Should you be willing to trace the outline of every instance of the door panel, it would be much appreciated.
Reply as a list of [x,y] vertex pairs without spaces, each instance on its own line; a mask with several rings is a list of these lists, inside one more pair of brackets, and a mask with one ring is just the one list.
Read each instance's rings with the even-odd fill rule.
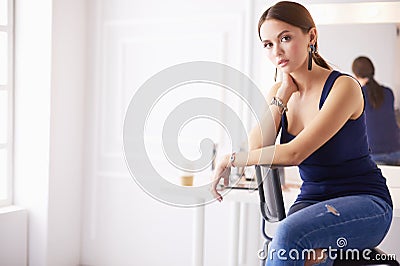
[[[193,265],[193,229],[195,209],[169,206],[150,197],[133,181],[124,160],[122,134],[125,113],[132,97],[144,82],[159,71],[176,64],[198,60],[220,62],[242,71],[251,59],[249,45],[245,37],[245,19],[251,11],[246,1],[169,1],[165,3],[158,1],[94,1],[89,1],[89,70],[86,142],[82,238],[82,265]],[[145,132],[147,153],[152,155],[152,162],[166,176],[170,177],[170,182],[179,182],[180,172],[169,165],[162,153],[160,134],[165,117],[176,105],[194,97],[207,96],[227,104],[240,116],[244,116],[240,99],[223,88],[208,84],[192,84],[178,87],[160,99],[149,117],[150,123]],[[231,225],[221,228],[221,222],[230,217],[232,209],[230,204],[214,204],[205,207],[205,265],[226,265],[232,261],[230,252],[222,242],[230,240]],[[199,156],[199,141],[208,135],[213,141],[227,147],[229,143],[224,143],[225,134],[220,126],[200,119],[187,128],[182,142],[183,152],[188,158]],[[195,178],[195,185],[210,182],[211,171],[202,174],[201,180]],[[242,260],[245,265],[254,265],[255,254],[247,254],[248,261]],[[247,215],[253,215],[257,228],[258,219],[257,208],[251,208]],[[260,240],[242,236],[252,242],[251,248],[256,249]],[[144,155],[137,154],[138,159]]]

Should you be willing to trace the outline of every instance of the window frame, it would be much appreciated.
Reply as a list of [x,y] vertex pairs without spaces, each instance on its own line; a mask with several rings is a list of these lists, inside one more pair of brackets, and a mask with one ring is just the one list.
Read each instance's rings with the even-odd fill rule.
[[8,71],[7,76],[7,83],[4,85],[0,85],[0,90],[7,92],[8,99],[7,136],[7,140],[5,145],[0,144],[0,148],[6,150],[7,166],[7,187],[6,191],[7,195],[6,198],[2,199],[0,197],[0,207],[10,206],[13,202],[13,185],[14,163],[14,56],[14,40],[15,36],[14,34],[15,30],[14,25],[14,0],[7,0],[8,7],[7,16],[7,25],[0,25],[0,32],[5,32],[7,35],[8,46],[7,49],[8,58],[7,67]]

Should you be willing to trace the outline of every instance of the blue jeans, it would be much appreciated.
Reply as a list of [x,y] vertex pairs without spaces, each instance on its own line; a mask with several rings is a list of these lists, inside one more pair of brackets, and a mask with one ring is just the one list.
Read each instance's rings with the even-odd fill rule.
[[280,222],[269,249],[266,265],[299,265],[303,266],[308,253],[317,248],[326,249],[324,261],[317,265],[332,265],[335,257],[338,253],[348,249],[355,249],[359,250],[376,247],[384,238],[388,231],[392,220],[392,207],[382,199],[378,197],[370,195],[356,195],[336,198],[321,202],[313,201],[303,201],[295,203],[290,209],[287,218]]
[[371,154],[372,159],[378,164],[395,165],[400,165],[400,151],[396,151],[398,152],[385,153],[379,154]]

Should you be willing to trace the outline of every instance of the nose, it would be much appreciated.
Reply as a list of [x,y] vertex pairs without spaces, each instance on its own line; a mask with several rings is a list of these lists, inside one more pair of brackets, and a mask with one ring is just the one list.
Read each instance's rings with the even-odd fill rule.
[[277,57],[278,56],[282,55],[283,51],[280,45],[279,46],[278,44],[274,46],[273,49],[273,55]]

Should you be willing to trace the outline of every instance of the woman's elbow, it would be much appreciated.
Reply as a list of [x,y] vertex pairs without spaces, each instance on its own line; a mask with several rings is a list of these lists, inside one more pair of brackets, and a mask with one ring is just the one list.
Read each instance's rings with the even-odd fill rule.
[[301,164],[306,158],[302,153],[295,149],[290,149],[290,147],[289,147],[287,155],[285,157],[288,159],[287,164],[294,166],[297,166]]
[[284,164],[287,165],[285,164],[292,166],[297,166],[301,163],[299,159],[298,159],[294,156],[290,156],[290,157],[287,163]]

